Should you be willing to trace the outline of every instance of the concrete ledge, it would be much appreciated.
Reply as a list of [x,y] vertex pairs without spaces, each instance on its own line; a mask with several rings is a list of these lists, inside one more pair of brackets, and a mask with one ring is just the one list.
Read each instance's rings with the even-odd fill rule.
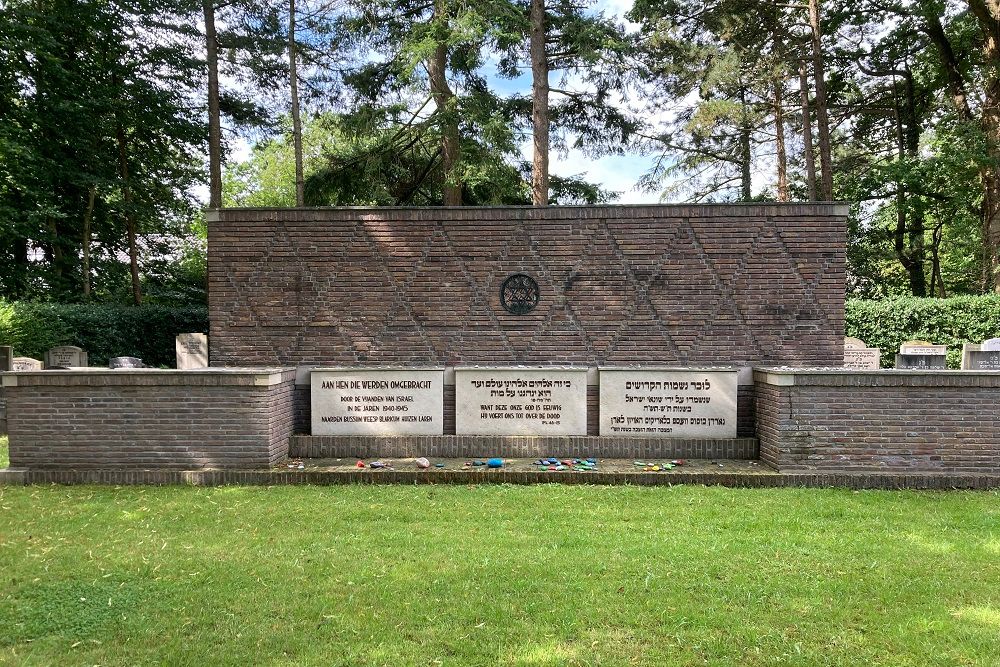
[[667,439],[640,437],[556,436],[535,437],[519,436],[483,436],[461,435],[394,437],[362,436],[317,436],[293,435],[289,442],[289,456],[296,458],[383,458],[424,456],[436,458],[470,458],[475,457],[536,458],[545,456],[566,457],[631,458],[691,458],[756,460],[759,454],[758,440],[753,438],[715,439]]
[[17,476],[8,476],[0,469],[0,484],[166,485],[205,486],[238,485],[278,486],[283,485],[400,484],[532,484],[547,483],[603,485],[662,486],[688,484],[749,488],[807,487],[896,490],[954,490],[958,489],[987,490],[1000,488],[1000,475],[934,475],[794,473],[790,474],[772,472],[750,473],[690,473],[673,471],[669,473],[606,473],[600,472],[569,474],[560,472],[452,471],[416,471],[388,470],[384,471],[268,470],[204,470],[182,471],[160,470],[42,470],[18,471]]
[[273,386],[289,380],[288,373],[294,378],[294,368],[238,368],[230,367],[183,370],[173,369],[121,369],[85,368],[62,370],[24,371],[0,373],[0,379],[3,387],[14,387],[123,386]]
[[880,387],[1000,387],[1000,371],[883,369],[867,371],[833,368],[755,368],[753,374],[755,384],[778,386]]

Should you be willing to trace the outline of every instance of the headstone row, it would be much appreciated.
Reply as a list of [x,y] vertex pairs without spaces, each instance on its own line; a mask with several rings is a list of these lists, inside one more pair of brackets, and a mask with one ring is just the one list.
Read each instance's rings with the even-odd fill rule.
[[[14,357],[12,346],[0,346],[0,371],[39,371],[43,369],[67,369],[88,367],[88,353],[79,347],[73,346],[56,346],[47,351],[44,356],[44,361],[26,357]],[[175,346],[177,369],[192,369],[208,367],[208,344],[207,335],[202,333],[184,333],[176,336]],[[147,368],[142,359],[129,356],[111,357],[108,367],[112,369],[123,368]]]
[[[677,438],[736,438],[737,375],[735,370],[701,369],[627,369],[599,368],[599,431],[601,435]],[[587,369],[559,367],[531,368],[455,368],[455,432],[460,435],[570,436],[587,434]],[[439,435],[443,433],[444,397],[444,369],[381,369],[347,368],[313,370],[311,376],[312,435]]]
[[[914,369],[939,370],[947,368],[947,346],[933,344],[926,341],[908,341],[903,343],[895,357],[895,369]],[[962,370],[1000,370],[1000,338],[985,340],[982,344],[967,344],[963,345]],[[844,368],[858,370],[876,370],[880,368],[881,349],[867,347],[861,339],[846,337],[844,341]]]

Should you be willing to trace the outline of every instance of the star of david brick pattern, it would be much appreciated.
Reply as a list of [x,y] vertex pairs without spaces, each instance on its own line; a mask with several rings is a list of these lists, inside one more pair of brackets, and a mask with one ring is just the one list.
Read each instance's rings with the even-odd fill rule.
[[[841,365],[844,326],[846,207],[838,204],[634,206],[387,209],[231,209],[212,214],[209,229],[209,293],[212,365],[558,364],[603,365]],[[500,305],[500,285],[516,272],[530,275],[539,285],[540,301],[529,314],[513,316]]]

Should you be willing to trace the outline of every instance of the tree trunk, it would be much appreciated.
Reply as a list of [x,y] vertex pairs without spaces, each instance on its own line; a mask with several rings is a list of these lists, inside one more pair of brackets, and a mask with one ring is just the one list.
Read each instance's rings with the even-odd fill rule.
[[[924,269],[925,252],[924,237],[924,215],[920,201],[912,202],[904,181],[896,180],[896,193],[897,224],[893,234],[895,254],[907,273],[911,294],[917,297],[927,296],[926,276]],[[904,98],[901,106],[898,96],[895,96],[895,118],[897,145],[897,156],[900,161],[916,154],[919,146],[919,129],[916,123],[912,77],[907,77],[904,83]]]
[[[447,44],[440,40],[430,60],[427,64],[429,77],[430,90],[436,106],[436,114],[440,118],[441,136],[441,150],[444,176],[443,195],[444,206],[462,206],[462,183],[458,168],[460,156],[459,129],[455,96],[447,81]],[[435,20],[442,22],[446,20],[446,0],[435,0]]]
[[833,201],[833,183],[831,145],[827,104],[824,65],[824,58],[822,49],[820,17],[818,0],[809,0],[809,19],[812,35],[812,50],[816,99],[816,112],[821,171],[821,196],[824,201]]
[[135,305],[141,305],[142,300],[138,269],[137,228],[133,205],[133,199],[130,184],[127,153],[127,139],[123,128],[119,125],[117,129],[117,136],[119,152],[119,174],[122,180],[122,194],[127,235],[130,264],[131,283],[133,300]]
[[987,148],[991,163],[980,172],[984,188],[984,195],[981,228],[984,291],[1000,292],[1000,166],[1000,110],[1000,4],[995,0],[967,0],[978,22],[983,38],[983,51],[986,65],[983,69],[984,87],[984,101],[982,107],[981,127],[987,139]]
[[812,135],[807,68],[806,63],[803,59],[800,63],[800,90],[802,110],[802,128],[807,185],[810,201],[817,201],[818,197],[817,190],[814,151]]
[[222,207],[221,140],[221,123],[219,79],[218,70],[218,45],[214,12],[214,0],[203,0],[206,41],[206,55],[208,74],[208,114],[209,136],[209,208],[215,209]]
[[295,206],[304,207],[304,186],[302,136],[298,91],[297,68],[297,52],[295,39],[296,19],[295,0],[289,0],[288,45],[289,57],[292,129],[295,170]]
[[83,222],[82,249],[82,291],[85,300],[90,300],[91,291],[90,272],[91,225],[96,199],[96,185],[91,185],[89,189],[88,203]]
[[549,202],[549,68],[546,50],[545,0],[531,0],[530,15],[530,53],[532,76],[533,167],[532,172],[532,201],[535,206],[547,206]]
[[790,201],[787,174],[787,161],[785,137],[783,101],[783,94],[784,80],[780,77],[776,77],[774,84],[774,113],[776,137],[777,183],[777,201],[785,202]]

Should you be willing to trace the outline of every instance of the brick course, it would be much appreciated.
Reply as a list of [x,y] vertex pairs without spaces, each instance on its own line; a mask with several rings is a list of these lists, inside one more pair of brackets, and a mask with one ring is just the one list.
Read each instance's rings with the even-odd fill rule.
[[123,370],[63,371],[5,374],[3,380],[9,410],[10,466],[29,468],[154,468],[159,469],[252,468],[271,465],[286,457],[291,430],[294,372],[290,369],[217,369],[205,371]]
[[[843,356],[845,273],[846,205],[833,204],[702,205],[381,209],[230,209],[209,213],[209,297],[212,365],[321,365],[325,366],[434,365],[675,365],[680,366],[841,365]],[[540,284],[539,307],[525,316],[510,315],[499,305],[501,281],[513,273],[528,273]],[[297,388],[295,411],[296,430],[305,430],[309,422],[308,389]],[[752,390],[741,391],[740,435],[752,435]]]
[[781,472],[850,472],[980,474],[995,475],[1000,472],[1000,372],[839,371],[781,370],[755,370],[757,427],[761,460]]

